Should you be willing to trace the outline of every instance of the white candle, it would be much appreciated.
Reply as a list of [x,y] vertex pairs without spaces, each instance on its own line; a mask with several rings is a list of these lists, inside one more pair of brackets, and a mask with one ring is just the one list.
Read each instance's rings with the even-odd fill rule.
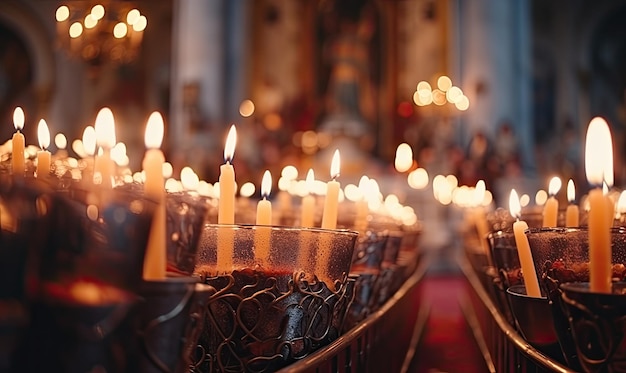
[[589,206],[588,224],[590,267],[590,291],[595,292],[610,293],[612,289],[611,279],[612,255],[610,226],[612,222],[609,218],[608,208],[609,204],[608,199],[604,194],[601,187],[607,176],[612,177],[612,159],[613,155],[611,134],[608,125],[604,119],[595,116],[588,125],[585,148],[585,168],[587,180],[593,187],[588,196]]
[[[231,163],[234,153],[237,137],[236,127],[232,125],[229,131],[226,142],[224,152],[225,164],[220,166],[219,187],[218,224],[234,224],[235,190],[235,176],[234,169]],[[231,271],[233,263],[234,245],[234,241],[233,230],[218,230],[218,241],[217,260],[218,270],[223,271],[227,273]]]
[[518,196],[514,188],[511,192],[509,201],[510,211],[511,215],[515,217],[516,221],[513,226],[514,235],[519,258],[522,269],[525,287],[527,295],[531,297],[541,297],[541,292],[539,287],[538,280],[528,240],[525,234],[525,230],[529,228],[526,222],[519,219],[521,208]]
[[359,179],[358,189],[360,193],[360,198],[355,203],[355,209],[356,211],[355,216],[354,229],[359,232],[365,232],[367,228],[368,224],[367,218],[369,214],[369,210],[367,198],[369,182],[369,178],[364,175]]
[[566,210],[566,227],[579,227],[579,209],[575,202],[575,187],[572,179],[569,179],[567,187],[567,196],[569,204]]
[[16,130],[12,138],[12,171],[13,175],[18,175],[23,176],[25,169],[25,158],[24,154],[25,146],[25,140],[24,135],[20,132],[23,128],[25,119],[24,113],[21,107],[17,107],[14,111],[13,118],[14,126]]
[[311,193],[313,189],[314,185],[314,173],[312,169],[309,169],[307,173],[306,179],[305,183],[306,183],[307,194],[302,198],[301,213],[301,221],[300,223],[301,227],[310,228],[314,226],[315,208],[315,197]]
[[331,181],[327,182],[327,187],[321,227],[324,229],[335,229],[337,224],[338,207],[340,184],[336,179],[339,175],[340,171],[340,155],[338,150],[335,150],[331,164]]
[[[340,156],[337,149],[333,156],[331,164],[331,181],[327,183],[327,190],[325,200],[322,222],[322,229],[336,229],[337,220],[340,184],[336,180],[340,172]],[[319,241],[318,253],[316,273],[319,279],[326,283],[330,287],[334,280],[329,276],[327,271],[332,253],[332,244],[329,235],[324,235]]]
[[154,200],[157,204],[153,219],[144,262],[143,277],[146,280],[160,280],[166,278],[166,268],[167,264],[166,255],[166,238],[167,234],[166,225],[166,211],[164,181],[162,169],[165,162],[165,158],[160,148],[163,139],[164,131],[163,117],[157,112],[153,112],[150,116],[147,123],[144,140],[147,149],[142,164],[145,177],[144,190],[147,197]]
[[256,224],[257,226],[255,234],[255,255],[262,265],[268,264],[270,251],[270,246],[271,228],[269,227],[272,223],[272,207],[271,203],[267,198],[271,191],[272,180],[270,170],[266,170],[262,178],[261,189],[262,200],[259,201],[257,205],[256,216]]
[[50,171],[51,161],[51,153],[47,149],[50,144],[50,133],[47,125],[44,119],[41,119],[38,124],[38,140],[41,150],[37,154],[37,163],[36,174],[38,178],[49,176],[48,175]]
[[474,221],[481,247],[490,262],[491,262],[491,256],[489,252],[489,247],[487,238],[489,231],[485,210],[483,206],[483,202],[485,198],[486,188],[484,180],[479,180],[476,185],[474,191]]
[[106,107],[100,110],[97,115],[94,128],[96,135],[96,145],[102,150],[102,154],[98,154],[95,161],[94,178],[94,183],[100,184],[105,188],[111,188],[113,185],[114,170],[115,166],[110,154],[111,147],[115,146],[116,140],[114,119],[112,111]]
[[561,180],[557,177],[553,177],[550,181],[549,186],[549,197],[544,206],[543,213],[543,227],[557,227],[557,221],[559,204],[557,199],[555,197],[560,189],[562,184]]

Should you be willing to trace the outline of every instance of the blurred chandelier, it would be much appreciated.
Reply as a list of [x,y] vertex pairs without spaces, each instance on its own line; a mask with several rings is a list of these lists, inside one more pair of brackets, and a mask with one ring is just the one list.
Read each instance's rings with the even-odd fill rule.
[[90,1],[76,1],[69,4],[59,6],[56,11],[57,31],[57,38],[60,46],[67,50],[70,55],[79,58],[92,65],[101,65],[106,62],[121,64],[129,63],[137,58],[144,31],[147,25],[147,18],[143,15],[129,1],[108,1],[104,0],[102,4]]

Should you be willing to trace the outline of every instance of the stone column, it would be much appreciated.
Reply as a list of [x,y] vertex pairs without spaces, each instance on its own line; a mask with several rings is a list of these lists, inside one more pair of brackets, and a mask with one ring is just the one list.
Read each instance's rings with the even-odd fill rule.
[[493,0],[481,0],[471,1],[453,0],[453,17],[458,21],[452,23],[451,36],[455,38],[451,70],[458,73],[460,77],[453,77],[453,81],[460,81],[461,87],[470,100],[470,108],[462,115],[461,124],[466,142],[476,131],[481,130],[493,138],[500,122],[508,119],[513,126],[517,137],[522,158],[522,166],[527,171],[534,169],[532,129],[532,112],[531,89],[532,80],[531,63],[531,44],[530,1],[526,0],[505,1]]
[[[169,135],[173,145],[182,150],[181,143],[191,139],[191,131],[203,133],[222,125],[224,121],[224,73],[225,69],[224,46],[224,0],[175,0],[173,4],[173,26],[171,106],[170,130]],[[207,136],[193,136],[194,142],[212,140]]]

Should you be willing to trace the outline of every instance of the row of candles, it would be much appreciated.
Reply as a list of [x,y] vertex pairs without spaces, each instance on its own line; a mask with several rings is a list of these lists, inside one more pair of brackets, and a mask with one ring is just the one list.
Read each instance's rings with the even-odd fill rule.
[[[617,211],[622,214],[626,207],[626,191],[622,192],[617,202],[608,194],[614,182],[613,167],[613,152],[612,137],[608,124],[603,118],[595,117],[590,122],[587,130],[585,148],[585,169],[587,180],[592,187],[585,200],[583,209],[588,212],[589,260],[590,288],[591,292],[608,293],[612,292],[612,262],[611,231]],[[542,297],[529,243],[525,233],[529,227],[527,223],[521,219],[521,207],[520,198],[515,189],[512,189],[509,198],[509,212],[516,220],[513,224],[513,230],[527,293],[530,297]],[[488,250],[486,243],[488,228],[483,204],[484,182],[480,181],[473,190],[474,195],[481,195],[465,205],[472,212],[471,217],[484,249]],[[548,197],[543,206],[542,227],[557,227],[557,218],[559,211],[559,203],[556,196],[561,187],[561,181],[557,176],[550,180]],[[573,181],[569,179],[567,189],[568,205],[565,211],[565,227],[579,227],[580,208],[575,203],[575,189]]]
[[[164,133],[163,117],[157,112],[153,112],[147,122],[144,141],[147,149],[142,163],[141,179],[146,196],[157,202],[152,229],[150,234],[144,267],[144,278],[148,280],[157,280],[165,277],[166,261],[165,207],[166,185],[164,173],[167,163],[164,155],[160,148]],[[343,191],[337,179],[340,173],[340,152],[336,149],[331,162],[331,180],[325,184],[323,212],[321,222],[321,229],[336,229],[340,200],[349,194],[355,202],[355,213],[354,228],[361,231],[367,227],[367,219],[372,199],[365,198],[369,193],[378,197],[380,193],[375,181],[364,176],[358,186],[350,184]],[[95,145],[87,154],[96,154],[93,167],[93,179],[88,181],[98,188],[109,189],[115,185],[115,166],[111,154],[116,144],[114,118],[110,109],[104,108],[98,113],[94,126],[85,130],[83,142],[86,147],[87,142],[86,133],[95,135]],[[234,124],[229,131],[224,149],[225,163],[220,166],[220,175],[213,194],[218,197],[218,224],[235,224],[235,199],[237,187],[234,168],[231,162],[234,156],[237,133]],[[16,131],[11,140],[12,164],[13,175],[25,175],[25,140],[22,132],[24,121],[24,114],[21,108],[17,108],[14,113],[14,124]],[[261,198],[256,207],[256,225],[267,226],[272,224],[272,205],[269,198],[272,181],[270,172],[266,170],[261,185]],[[51,156],[48,150],[50,135],[45,120],[40,120],[38,135],[41,150],[37,154],[36,177],[44,177],[51,172]],[[314,228],[316,199],[310,191],[315,182],[313,170],[308,170],[306,181],[308,192],[302,196],[300,211],[300,225],[305,228]],[[218,258],[217,266],[219,271],[227,271],[232,265],[234,243],[232,233],[225,230],[219,233]],[[260,263],[265,263],[269,254],[269,230],[261,228],[256,230],[255,254]],[[185,182],[185,171],[191,171],[198,186],[198,177],[190,169],[186,168],[181,172],[181,182]],[[328,257],[322,257],[319,268],[324,268]],[[133,176],[132,181],[139,181]],[[102,199],[101,204],[107,201]]]

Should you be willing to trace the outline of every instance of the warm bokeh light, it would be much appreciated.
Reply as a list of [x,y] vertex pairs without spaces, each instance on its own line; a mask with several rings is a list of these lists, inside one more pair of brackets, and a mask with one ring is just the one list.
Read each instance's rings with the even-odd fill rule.
[[68,31],[71,38],[77,38],[81,35],[83,31],[83,27],[81,23],[79,22],[74,22],[70,27]]
[[427,186],[429,181],[429,177],[427,171],[423,168],[418,168],[409,173],[408,178],[408,183],[411,188],[419,190],[423,189]]
[[173,168],[172,164],[168,162],[164,162],[162,166],[162,176],[166,179],[171,177],[173,173]]
[[181,171],[181,182],[183,189],[189,191],[193,191],[197,190],[199,183],[199,178],[197,174],[193,170],[191,167],[185,166]]
[[408,171],[411,167],[413,163],[413,152],[411,146],[406,143],[403,143],[397,146],[396,153],[394,163],[395,169],[399,172],[404,172]]
[[281,177],[283,177],[289,180],[294,180],[298,178],[298,171],[296,167],[292,165],[286,165],[281,171]]
[[96,149],[96,133],[94,127],[88,125],[83,132],[82,139],[82,143],[84,151],[88,156],[94,156]]
[[249,117],[254,114],[255,109],[255,105],[254,104],[251,100],[247,99],[242,101],[239,108],[239,112],[242,117]]
[[133,30],[137,32],[141,32],[145,30],[147,26],[147,18],[143,15],[141,15],[138,19],[132,26]]
[[454,175],[450,174],[445,177],[446,183],[448,184],[449,188],[453,189],[457,187],[458,185],[458,178]]
[[41,119],[38,124],[38,131],[37,129],[38,137],[38,141],[39,145],[42,150],[46,150],[49,147],[50,143],[50,134],[48,126],[45,120]]
[[113,33],[114,37],[119,39],[123,38],[127,35],[128,29],[127,25],[122,22],[120,22],[115,25],[113,29]]
[[469,99],[467,98],[468,97],[463,95],[459,97],[455,103],[455,107],[459,110],[462,111],[466,111],[469,107]]
[[56,134],[54,139],[55,145],[59,150],[64,149],[67,147],[67,140],[66,136],[62,133],[57,133],[59,134]]
[[521,207],[525,207],[528,206],[531,200],[530,196],[528,194],[524,194],[519,198]]
[[544,190],[538,190],[535,196],[535,204],[539,206],[543,206],[546,202],[548,198],[548,193]]
[[255,185],[251,182],[245,182],[241,187],[239,193],[242,197],[250,198],[253,194],[254,195],[256,189]]
[[99,4],[96,5],[91,8],[91,13],[93,17],[97,20],[99,20],[103,18],[105,13],[105,9],[103,5]]
[[446,96],[444,92],[438,89],[434,89],[432,93],[432,102],[435,104],[440,106],[445,104],[446,102]]
[[275,131],[281,128],[282,126],[282,120],[281,116],[277,113],[270,113],[266,115],[265,116],[263,122],[264,125],[267,130],[271,131]]
[[451,79],[447,76],[443,75],[438,78],[437,82],[437,86],[441,91],[445,92],[451,88],[452,84],[452,83]]
[[84,22],[84,26],[86,29],[90,29],[94,28],[97,25],[98,21],[96,18],[94,18],[92,14],[89,14],[85,16]]
[[428,82],[424,81],[420,81],[417,85],[416,91],[421,95],[426,95],[426,92],[430,93],[432,89],[431,86]]
[[139,19],[141,14],[140,13],[138,9],[132,9],[128,12],[127,16],[126,21],[130,26],[134,25]]
[[55,16],[57,22],[62,22],[68,20],[68,19],[70,15],[69,7],[65,5],[63,5],[58,7],[56,11]]
[[463,94],[462,90],[458,87],[457,86],[453,86],[447,91],[446,92],[446,97],[447,101],[453,104],[454,104],[460,99]]

